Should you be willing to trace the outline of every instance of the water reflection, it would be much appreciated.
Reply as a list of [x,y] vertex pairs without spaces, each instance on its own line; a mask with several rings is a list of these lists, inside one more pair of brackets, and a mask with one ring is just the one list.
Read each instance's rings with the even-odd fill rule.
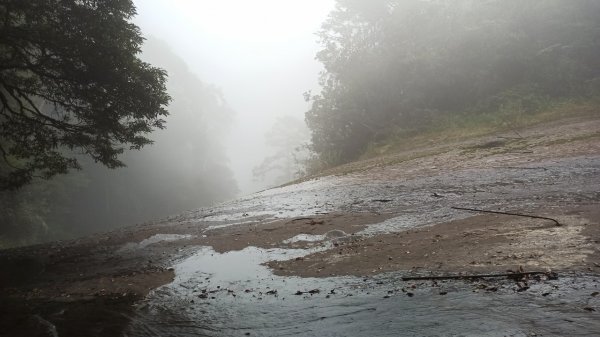
[[402,282],[398,273],[382,275],[373,278],[341,277],[320,279],[273,276],[261,263],[273,259],[290,259],[305,255],[308,251],[275,249],[267,250],[250,247],[241,251],[218,254],[208,248],[202,248],[198,253],[176,265],[177,279],[171,284],[157,290],[139,307],[127,336],[276,336],[530,336],[534,334],[546,336],[592,336],[600,330],[600,321],[597,313],[584,310],[586,306],[597,305],[597,298],[589,295],[598,288],[598,279],[590,276],[567,276],[559,280],[536,283],[526,292],[517,292],[510,281],[501,281],[496,292],[482,290],[478,283],[466,282],[435,283],[429,282]]

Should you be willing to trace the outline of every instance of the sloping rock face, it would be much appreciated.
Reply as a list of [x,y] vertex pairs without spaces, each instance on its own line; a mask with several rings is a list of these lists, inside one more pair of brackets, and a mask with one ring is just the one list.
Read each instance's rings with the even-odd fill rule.
[[[0,336],[53,336],[246,335],[309,335],[315,331],[352,336],[388,331],[424,331],[431,335],[468,331],[483,334],[498,331],[511,335],[538,333],[565,335],[600,331],[596,315],[598,295],[594,289],[600,268],[600,119],[562,121],[519,131],[519,139],[512,134],[500,134],[457,143],[437,144],[390,156],[354,163],[332,170],[329,175],[269,190],[210,208],[187,212],[164,220],[80,239],[0,252]],[[507,272],[552,271],[566,276],[558,283],[545,277],[485,283],[410,283],[399,280],[403,276],[451,275]],[[488,310],[482,303],[494,303],[508,306],[526,302],[545,312],[537,316],[531,313],[489,312],[467,323],[467,331],[445,319],[456,316],[436,316],[431,309],[443,305],[437,298],[455,292],[452,302],[467,315]],[[565,324],[555,311],[547,310],[544,300],[553,297],[571,303],[559,314],[578,324]],[[401,324],[376,310],[397,314],[416,313]],[[448,331],[428,325],[420,316],[447,323]],[[523,215],[492,214],[456,208],[503,212]],[[390,304],[384,300],[397,296],[407,299]],[[560,226],[551,221],[526,215],[556,219]],[[350,311],[349,306],[366,309]]]

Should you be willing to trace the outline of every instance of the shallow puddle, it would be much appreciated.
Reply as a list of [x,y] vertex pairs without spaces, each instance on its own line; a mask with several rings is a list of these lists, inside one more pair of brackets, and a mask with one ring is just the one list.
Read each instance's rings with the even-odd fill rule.
[[302,242],[319,242],[324,240],[328,237],[325,235],[320,235],[304,234],[300,234],[293,237],[294,238],[287,239],[283,241],[284,244],[288,244]]
[[479,282],[403,282],[398,272],[370,278],[340,277],[318,279],[274,276],[262,263],[274,259],[294,259],[305,255],[311,251],[304,250],[262,249],[250,247],[240,251],[219,254],[204,246],[194,255],[175,265],[176,278],[173,283],[155,290],[139,307],[126,336],[412,336],[418,335],[437,336],[591,336],[600,330],[600,315],[585,309],[599,305],[598,297],[592,295],[599,287],[598,279],[594,277],[569,275],[558,280],[534,282],[526,292],[517,292],[513,281],[503,280],[494,283],[495,291],[485,291]]

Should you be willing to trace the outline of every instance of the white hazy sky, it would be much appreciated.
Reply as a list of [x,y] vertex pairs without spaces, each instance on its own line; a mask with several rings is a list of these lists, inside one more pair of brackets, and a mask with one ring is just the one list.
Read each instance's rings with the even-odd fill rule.
[[231,164],[243,194],[263,188],[261,184],[252,181],[252,168],[260,163],[267,153],[264,134],[272,125],[277,116],[292,115],[301,119],[308,106],[301,95],[304,91],[317,89],[317,76],[322,67],[313,59],[319,48],[315,34],[334,5],[334,0],[159,0],[135,0],[138,11],[135,21],[146,36],[154,36],[168,42],[176,53],[182,57],[201,80],[221,88],[227,101],[237,114],[230,143],[228,147]]

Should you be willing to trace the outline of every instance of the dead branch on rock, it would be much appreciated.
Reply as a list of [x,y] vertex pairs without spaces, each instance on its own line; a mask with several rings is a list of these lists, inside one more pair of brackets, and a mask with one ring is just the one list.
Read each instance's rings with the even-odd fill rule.
[[375,199],[371,201],[375,202],[386,203],[394,201],[391,199]]
[[467,279],[474,280],[472,279],[492,278],[505,277],[513,279],[520,279],[527,276],[540,275],[546,275],[550,279],[556,279],[557,275],[553,273],[537,271],[535,272],[522,272],[514,273],[492,274],[486,274],[464,275],[456,275],[434,276],[410,277],[402,277],[402,281],[428,280],[446,280]]
[[508,166],[506,167],[497,167],[495,168],[502,169],[506,169],[523,170],[539,170],[548,171],[548,169],[544,167],[514,167]]
[[494,211],[485,210],[469,208],[457,207],[451,207],[452,209],[468,211],[474,212],[487,213],[506,215],[515,216],[525,217],[530,218],[547,220],[552,221],[558,226],[562,226],[562,224],[555,219],[552,218],[539,216],[508,212]]

